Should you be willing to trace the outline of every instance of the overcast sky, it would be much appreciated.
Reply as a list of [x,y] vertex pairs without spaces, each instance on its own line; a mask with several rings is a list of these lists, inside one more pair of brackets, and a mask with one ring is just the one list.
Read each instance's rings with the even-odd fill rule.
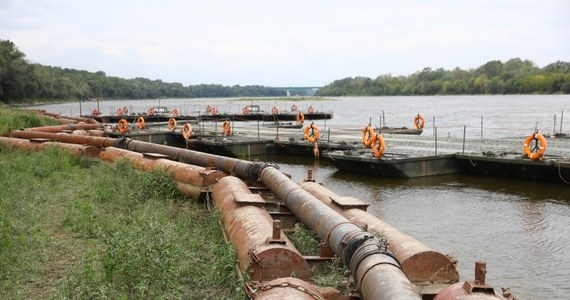
[[107,75],[125,78],[143,77],[188,85],[201,84],[287,86],[322,86],[346,77],[364,76],[372,78],[386,74],[409,75],[426,67],[452,69],[456,67],[464,69],[475,68],[491,60],[506,60],[517,57],[533,61],[540,67],[559,60],[570,61],[570,0],[485,0],[471,1],[449,0],[431,1],[427,0],[313,1],[248,1],[194,0],[186,1],[164,0],[159,1],[139,0],[0,0],[0,39],[13,41],[30,62],[89,71],[104,71]]

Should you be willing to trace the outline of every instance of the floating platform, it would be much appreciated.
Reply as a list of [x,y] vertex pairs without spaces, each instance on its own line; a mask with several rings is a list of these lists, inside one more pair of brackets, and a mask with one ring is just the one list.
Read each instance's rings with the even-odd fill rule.
[[399,128],[395,127],[383,127],[379,130],[381,134],[406,134],[415,135],[419,135],[424,131],[421,129],[403,127]]
[[332,164],[341,171],[367,174],[384,177],[407,178],[426,177],[428,176],[454,174],[460,172],[460,168],[458,163],[453,154],[417,157],[410,157],[405,155],[387,154],[381,159],[375,158],[369,150],[356,152],[350,151],[339,151],[325,152],[324,157],[330,159]]
[[456,154],[455,157],[465,172],[474,174],[505,177],[510,178],[525,179],[566,183],[570,183],[570,159],[556,158],[549,158],[542,160],[533,160],[525,158],[521,155],[507,154],[492,155],[478,154]]
[[[303,139],[296,140],[292,139],[287,140],[274,140],[273,142],[279,150],[280,149],[283,153],[294,155],[308,156],[313,157],[314,155],[314,144],[310,143]],[[343,142],[334,142],[330,143],[326,141],[320,141],[318,144],[320,157],[322,157],[324,151],[347,150],[355,150],[362,149],[362,144],[354,142],[353,143]]]
[[[276,120],[281,121],[296,121],[297,116],[297,112],[285,112],[276,114],[261,112],[260,113],[238,114],[226,114],[222,113],[214,114],[186,115],[180,115],[176,116],[172,115],[156,115],[150,116],[146,114],[135,115],[133,114],[124,116],[112,115],[101,116],[94,118],[101,123],[117,123],[120,119],[125,119],[130,122],[136,122],[136,118],[142,116],[146,122],[162,122],[166,121],[170,118],[174,118],[178,121],[191,121],[195,122],[204,121],[223,121],[227,120],[238,121],[254,121],[275,122]],[[304,113],[304,120],[318,120],[333,119],[333,112],[315,112],[313,113]]]

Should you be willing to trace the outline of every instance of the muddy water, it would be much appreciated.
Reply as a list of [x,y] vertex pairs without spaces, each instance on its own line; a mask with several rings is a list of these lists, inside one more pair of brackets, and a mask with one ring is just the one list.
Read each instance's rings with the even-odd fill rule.
[[[510,287],[519,299],[568,299],[570,292],[570,189],[569,185],[541,183],[476,176],[442,176],[418,179],[390,179],[343,173],[324,160],[315,165],[312,158],[272,156],[262,156],[260,160],[277,162],[282,171],[292,174],[294,180],[299,181],[304,178],[308,169],[314,169],[314,178],[339,195],[355,197],[370,204],[369,211],[384,221],[404,231],[437,251],[455,256],[459,261],[458,267],[462,279],[472,279],[475,260],[487,261],[487,281],[496,288]],[[384,116],[386,126],[411,127],[414,115],[420,112],[426,119],[425,135],[433,135],[435,127],[440,136],[462,136],[465,128],[467,138],[521,137],[521,141],[536,128],[543,133],[559,132],[562,112],[566,112],[561,132],[570,133],[570,95],[555,95],[551,96],[497,96],[340,98],[322,101],[260,101],[255,103],[268,112],[274,106],[287,111],[293,103],[305,111],[310,105],[316,110],[333,111],[333,120],[315,122],[321,127],[342,128],[361,128],[370,121],[375,125],[380,124],[380,116]],[[126,105],[131,112],[141,112],[158,105],[179,109],[185,114],[204,111],[206,105],[216,105],[221,112],[237,113],[251,102],[231,99],[202,99],[168,100],[108,101],[99,103],[102,113],[110,113]],[[79,115],[79,103],[33,107],[67,115]],[[83,102],[82,108],[83,113],[98,106],[95,102]]]
[[439,252],[452,255],[459,260],[458,268],[462,280],[473,279],[475,261],[484,259],[487,263],[487,281],[500,291],[500,287],[510,287],[519,299],[567,299],[570,292],[570,240],[568,229],[570,222],[570,187],[564,185],[510,180],[478,176],[456,175],[414,179],[400,179],[378,178],[341,172],[325,160],[316,163],[307,158],[275,156],[264,156],[258,158],[277,163],[281,170],[292,175],[295,182],[305,179],[308,168],[313,170],[315,181],[324,183],[327,188],[342,196],[352,196],[370,204],[368,211],[384,221],[400,229]]

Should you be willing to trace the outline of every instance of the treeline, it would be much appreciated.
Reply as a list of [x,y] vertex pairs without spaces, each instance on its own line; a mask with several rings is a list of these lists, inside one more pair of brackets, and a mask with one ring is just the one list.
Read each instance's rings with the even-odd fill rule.
[[365,77],[347,78],[335,81],[319,90],[317,96],[380,96],[413,95],[451,95],[474,94],[553,94],[557,93],[570,94],[570,62],[557,61],[542,68],[537,67],[532,61],[515,58],[503,63],[497,60],[489,62],[475,69],[466,71],[458,68],[451,70],[424,68],[421,72],[417,72],[409,76],[402,76],[394,77],[389,74],[380,76],[375,79]]
[[171,83],[143,78],[125,79],[109,76],[101,71],[95,73],[86,71],[55,67],[45,66],[38,64],[30,64],[25,58],[25,54],[18,50],[13,42],[6,40],[0,40],[0,102],[11,103],[36,101],[101,98],[110,99],[156,99],[161,97],[170,98],[234,97],[261,97],[286,96],[286,91],[278,90],[262,86],[225,86],[214,84],[204,84],[189,86],[184,86],[179,83]]

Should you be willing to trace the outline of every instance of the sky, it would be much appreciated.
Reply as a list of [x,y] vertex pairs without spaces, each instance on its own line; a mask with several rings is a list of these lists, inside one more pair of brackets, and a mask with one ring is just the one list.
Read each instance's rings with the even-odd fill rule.
[[0,0],[0,39],[13,41],[29,62],[93,72],[102,71],[109,75],[128,79],[139,77],[191,85],[204,84],[245,85],[321,87],[339,79],[360,76],[372,78],[382,75],[410,75],[427,67],[450,69],[458,67],[466,70],[476,68],[492,60],[506,61],[512,58],[528,59],[540,67],[556,61],[570,61],[570,0],[482,0],[474,1],[452,0],[368,0],[339,1],[335,0],[276,1],[170,0]]

